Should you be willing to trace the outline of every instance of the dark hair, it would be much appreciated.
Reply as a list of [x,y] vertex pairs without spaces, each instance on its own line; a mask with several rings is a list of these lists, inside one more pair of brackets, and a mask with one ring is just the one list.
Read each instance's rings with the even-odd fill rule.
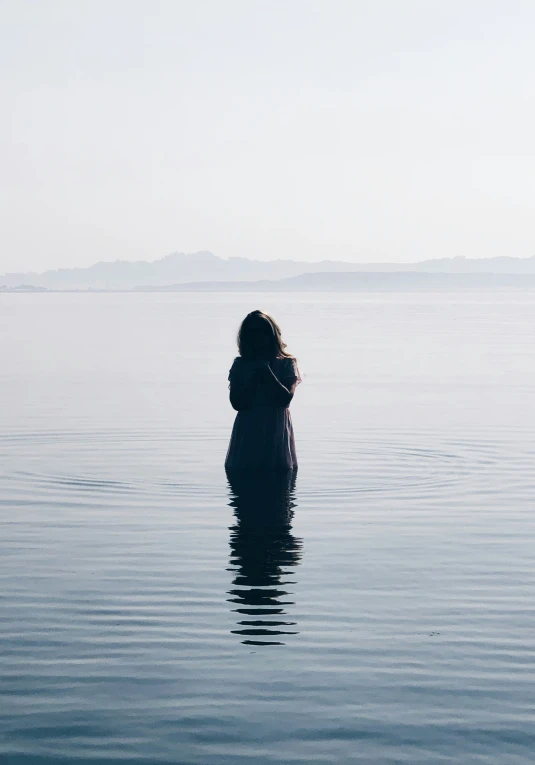
[[286,351],[286,344],[283,342],[280,328],[273,318],[269,315],[259,310],[255,310],[247,315],[243,321],[238,332],[237,341],[240,356],[245,359],[249,359],[253,356],[252,352],[249,328],[252,322],[256,320],[264,321],[269,328],[272,339],[272,354],[273,358],[295,358]]

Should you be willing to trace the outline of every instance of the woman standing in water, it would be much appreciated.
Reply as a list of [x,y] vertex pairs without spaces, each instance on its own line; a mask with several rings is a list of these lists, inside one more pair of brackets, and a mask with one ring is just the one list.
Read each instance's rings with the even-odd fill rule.
[[226,469],[231,471],[244,469],[259,468],[294,470],[297,466],[294,436],[289,406],[294,394],[296,386],[301,380],[295,358],[286,352],[280,329],[272,317],[257,309],[246,316],[241,325],[238,335],[239,356],[235,359],[229,373],[230,403],[237,412],[225,463]]

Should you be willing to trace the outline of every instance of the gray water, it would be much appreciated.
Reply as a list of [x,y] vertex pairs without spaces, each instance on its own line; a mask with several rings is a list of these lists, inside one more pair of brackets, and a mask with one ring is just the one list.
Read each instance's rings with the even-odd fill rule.
[[[0,571],[0,763],[8,765],[87,763],[222,765],[315,763],[532,765],[534,759],[535,685],[534,357],[535,313],[532,292],[412,295],[60,294],[1,296]],[[258,306],[274,313],[304,375],[292,405],[300,466],[294,486],[229,487],[222,467],[233,417],[225,379],[235,351],[232,337],[243,314]]]

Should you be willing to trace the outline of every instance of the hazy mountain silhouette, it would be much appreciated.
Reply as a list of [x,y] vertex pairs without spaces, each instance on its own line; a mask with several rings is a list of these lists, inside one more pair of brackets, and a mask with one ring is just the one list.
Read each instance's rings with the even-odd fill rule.
[[156,287],[138,287],[138,291],[169,292],[192,292],[229,291],[233,292],[306,291],[416,291],[476,289],[535,288],[535,274],[464,273],[398,272],[348,272],[334,273],[312,273],[279,280],[262,280],[250,282],[239,281],[199,282]]
[[155,286],[162,287],[192,282],[232,282],[285,279],[307,273],[373,272],[378,273],[400,273],[404,272],[433,273],[459,273],[535,274],[535,256],[527,258],[502,257],[475,259],[460,257],[433,259],[412,263],[353,263],[338,261],[309,262],[288,260],[260,261],[243,258],[222,259],[211,253],[204,251],[190,254],[176,252],[154,261],[127,261],[99,262],[87,268],[72,268],[49,270],[42,273],[7,273],[0,277],[0,285],[15,287],[22,284],[51,289],[131,289],[137,287]]

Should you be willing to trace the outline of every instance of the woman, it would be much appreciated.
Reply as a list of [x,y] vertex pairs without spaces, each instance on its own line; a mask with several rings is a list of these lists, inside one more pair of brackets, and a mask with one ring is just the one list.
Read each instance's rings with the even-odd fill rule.
[[295,358],[286,352],[280,329],[272,317],[258,310],[247,315],[241,325],[238,335],[239,356],[235,359],[229,373],[230,403],[237,412],[225,463],[226,470],[261,468],[293,470],[297,468],[297,462],[293,429],[289,406],[297,386],[301,381]]

